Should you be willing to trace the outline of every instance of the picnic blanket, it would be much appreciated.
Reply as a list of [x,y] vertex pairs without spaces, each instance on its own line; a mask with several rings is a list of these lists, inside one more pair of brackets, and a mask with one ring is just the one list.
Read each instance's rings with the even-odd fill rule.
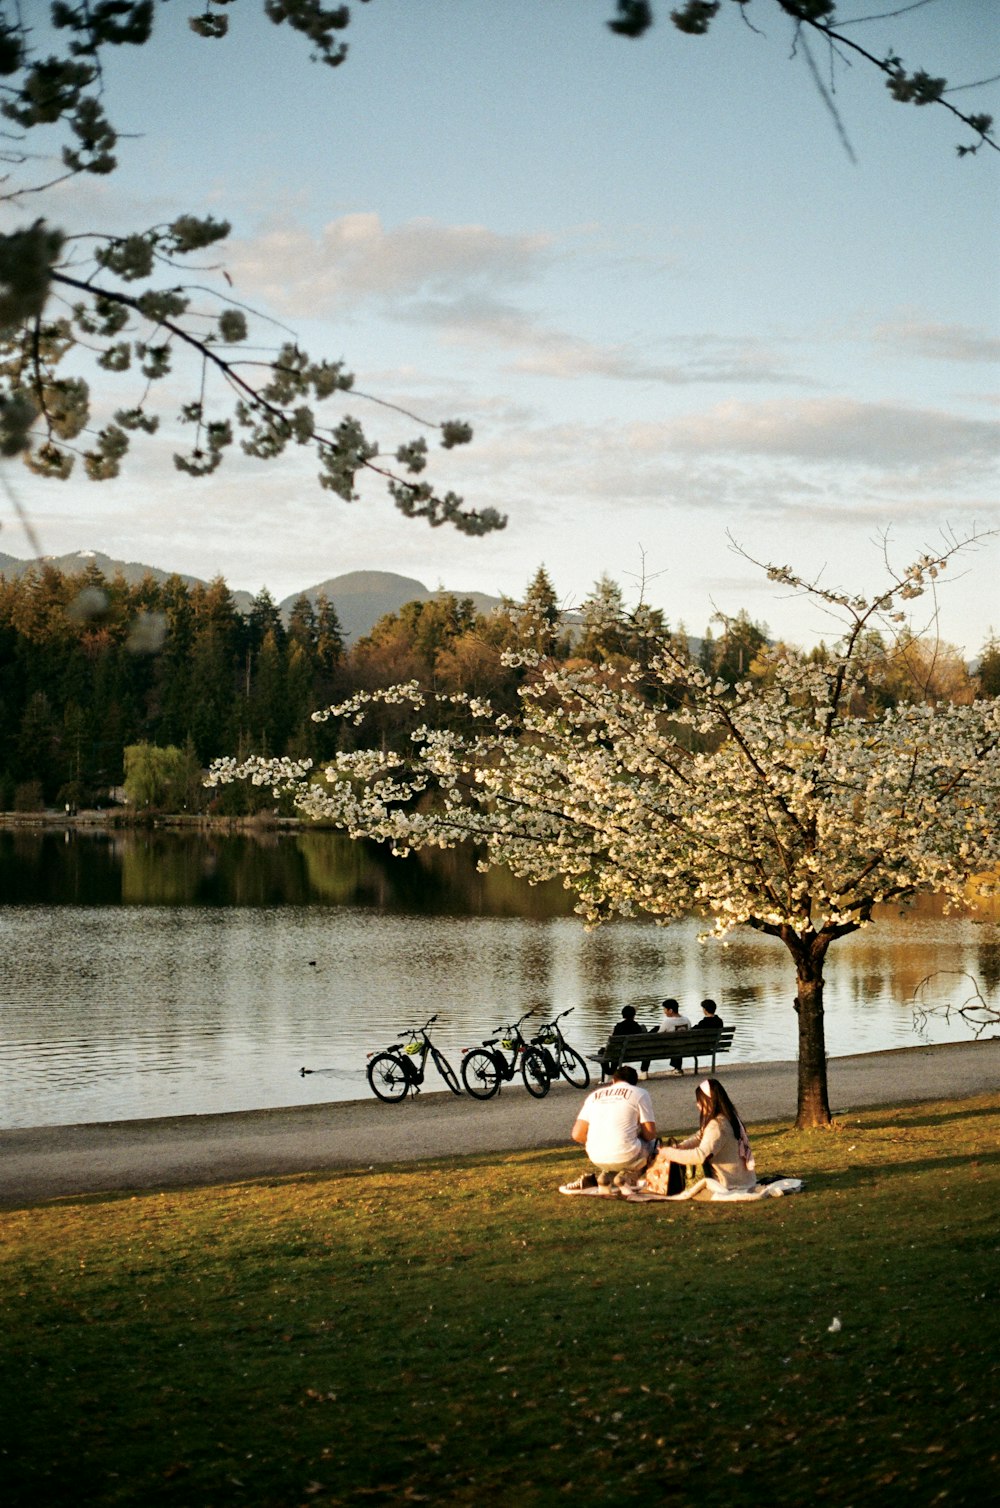
[[[674,1195],[661,1194],[646,1190],[643,1186],[607,1187],[590,1186],[582,1188],[575,1184],[568,1184],[558,1187],[561,1194],[624,1198],[630,1202],[678,1202],[692,1199],[707,1187],[704,1178],[692,1182],[682,1193]],[[771,1175],[759,1180],[754,1189],[712,1193],[710,1202],[748,1202],[770,1197],[781,1197],[802,1191],[805,1183],[799,1178],[783,1175]]]

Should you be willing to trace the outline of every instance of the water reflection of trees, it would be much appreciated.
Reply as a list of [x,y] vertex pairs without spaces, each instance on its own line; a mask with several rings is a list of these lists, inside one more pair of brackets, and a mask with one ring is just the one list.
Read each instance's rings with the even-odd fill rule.
[[733,1006],[757,1004],[763,997],[764,992],[761,984],[736,984],[730,987],[727,993],[727,1003]]
[[277,906],[290,905],[351,906],[412,913],[474,915],[543,919],[570,914],[573,900],[559,884],[531,887],[501,869],[479,874],[469,851],[426,852],[403,859],[395,858],[381,845],[354,841],[339,833],[321,831],[181,832],[166,828],[127,830],[0,829],[0,904]]
[[986,933],[982,942],[977,948],[976,953],[979,977],[983,987],[988,996],[995,997],[1000,986],[1000,951],[997,947],[997,936],[995,928],[989,928]]
[[118,904],[121,894],[121,863],[111,833],[92,834],[86,844],[81,844],[74,832],[42,832],[18,828],[0,831],[0,904],[56,905],[61,904]]
[[[572,914],[572,896],[556,880],[533,888],[501,868],[479,873],[471,850],[424,850],[405,859],[394,858],[384,846],[354,840],[334,831],[265,829],[227,833],[169,829],[87,829],[71,827],[64,829],[0,828],[0,904],[284,906],[288,905],[356,906],[388,911],[544,920]],[[609,1000],[615,995],[615,955],[598,948],[593,956],[594,984],[607,986]],[[975,894],[965,914],[987,923],[1000,921],[1000,896]],[[758,955],[759,939],[732,938],[726,948],[737,971]],[[945,918],[941,898],[925,895],[906,908],[906,915],[919,919]],[[1000,982],[991,972],[995,954],[992,945],[984,951],[984,982],[993,990]],[[859,983],[859,992],[878,988],[878,979]],[[898,915],[897,908],[885,908],[886,919]],[[672,992],[668,979],[662,993]]]

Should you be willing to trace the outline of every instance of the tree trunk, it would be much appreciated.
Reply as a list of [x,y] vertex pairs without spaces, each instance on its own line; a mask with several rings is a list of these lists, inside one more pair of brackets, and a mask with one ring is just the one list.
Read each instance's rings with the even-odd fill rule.
[[828,1098],[823,996],[824,990],[823,970],[826,952],[830,939],[821,935],[801,937],[792,934],[783,938],[792,953],[796,966],[798,1030],[798,1097],[796,1126],[800,1129],[828,1127],[832,1120]]

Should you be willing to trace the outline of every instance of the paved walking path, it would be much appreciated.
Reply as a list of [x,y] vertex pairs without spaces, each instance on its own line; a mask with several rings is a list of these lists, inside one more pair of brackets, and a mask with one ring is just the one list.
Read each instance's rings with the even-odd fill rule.
[[[252,1112],[0,1131],[0,1207],[12,1207],[54,1198],[102,1192],[189,1186],[347,1167],[376,1166],[465,1153],[494,1153],[569,1144],[569,1131],[582,1100],[582,1092],[560,1082],[544,1100],[534,1100],[521,1088],[506,1087],[497,1099],[485,1103],[441,1092],[390,1106],[371,1100]],[[978,1042],[917,1047],[829,1060],[830,1100],[834,1115],[856,1108],[933,1099],[959,1099],[1000,1088],[1000,1037]],[[795,1117],[797,1072],[795,1062],[726,1065],[719,1072],[746,1122]],[[651,1078],[648,1083],[660,1131],[690,1130],[695,1120],[693,1074]]]

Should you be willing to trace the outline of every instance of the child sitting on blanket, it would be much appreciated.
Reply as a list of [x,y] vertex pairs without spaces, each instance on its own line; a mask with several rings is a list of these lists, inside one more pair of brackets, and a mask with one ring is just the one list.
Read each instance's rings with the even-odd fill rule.
[[756,1186],[755,1163],[745,1128],[722,1084],[713,1077],[702,1081],[696,1088],[696,1101],[700,1118],[699,1132],[674,1146],[663,1145],[646,1173],[646,1189],[653,1193],[674,1194],[674,1187],[668,1187],[671,1164],[702,1165],[705,1178],[687,1192],[687,1197],[723,1198],[739,1193],[744,1194]]

